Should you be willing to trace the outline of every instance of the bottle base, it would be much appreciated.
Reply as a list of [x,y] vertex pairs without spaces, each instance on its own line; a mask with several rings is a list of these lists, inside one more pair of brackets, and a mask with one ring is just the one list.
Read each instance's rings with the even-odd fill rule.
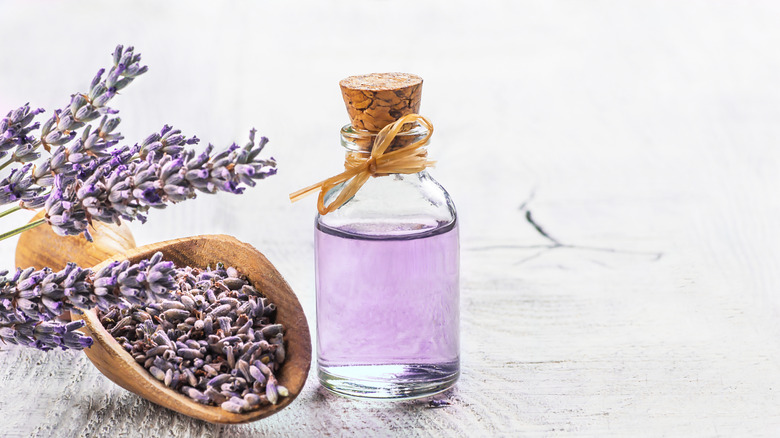
[[348,397],[364,399],[407,400],[430,396],[444,391],[452,387],[460,376],[458,361],[450,363],[440,364],[403,364],[348,366],[318,366],[318,377],[323,387],[336,394]]

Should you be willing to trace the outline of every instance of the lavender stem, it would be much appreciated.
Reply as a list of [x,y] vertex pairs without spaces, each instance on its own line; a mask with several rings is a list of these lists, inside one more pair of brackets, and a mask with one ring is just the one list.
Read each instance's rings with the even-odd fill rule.
[[0,241],[12,237],[30,229],[34,228],[46,222],[46,218],[42,218],[34,222],[29,223],[23,226],[7,232],[0,234]]
[[22,209],[22,207],[18,205],[14,207],[9,209],[2,212],[0,212],[0,218],[20,210]]
[[0,170],[4,169],[5,168],[11,164],[15,161],[12,156],[12,158],[11,158],[1,165],[0,166]]

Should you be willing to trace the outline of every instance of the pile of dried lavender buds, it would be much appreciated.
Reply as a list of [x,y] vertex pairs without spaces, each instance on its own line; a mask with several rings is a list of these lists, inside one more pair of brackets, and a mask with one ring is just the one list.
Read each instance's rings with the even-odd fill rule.
[[282,325],[274,323],[276,307],[264,297],[234,268],[217,265],[216,269],[178,268],[176,276],[177,287],[173,299],[121,309],[115,308],[99,315],[102,324],[123,347],[158,380],[202,404],[220,406],[226,411],[240,413],[256,409],[269,403],[276,404],[280,398],[290,395],[285,387],[278,384],[275,376],[285,359]]

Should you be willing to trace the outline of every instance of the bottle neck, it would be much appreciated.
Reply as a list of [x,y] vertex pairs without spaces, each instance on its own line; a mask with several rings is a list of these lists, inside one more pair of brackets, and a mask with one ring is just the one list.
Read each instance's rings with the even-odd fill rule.
[[[360,130],[349,124],[341,128],[341,144],[346,149],[345,168],[356,167],[361,164],[370,159],[378,132]],[[389,147],[385,150],[385,154],[407,146],[426,137],[428,130],[424,127],[418,124],[409,124],[408,128],[396,135]],[[372,176],[381,177],[389,175],[400,175],[397,173],[377,173]],[[426,174],[424,170],[410,175],[419,175]]]
[[[347,124],[340,130],[341,144],[346,150],[348,154],[353,153],[357,157],[364,157],[367,159],[371,154],[378,132],[362,130],[355,128],[351,124]],[[428,134],[428,130],[424,127],[418,124],[408,124],[408,128],[397,134],[386,152],[407,146],[423,138]]]

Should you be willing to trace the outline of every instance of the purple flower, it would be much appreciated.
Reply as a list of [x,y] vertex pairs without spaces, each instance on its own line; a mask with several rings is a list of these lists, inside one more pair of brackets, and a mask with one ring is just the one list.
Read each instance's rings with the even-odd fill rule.
[[46,212],[45,218],[55,232],[61,235],[74,235],[85,231],[85,236],[89,234],[86,231],[88,223],[86,216],[86,212],[82,210],[72,210],[73,203],[67,200],[71,197],[76,195],[66,194],[68,192],[73,192],[73,186],[69,186],[63,187],[63,179],[62,175],[55,175],[53,187],[44,205]]
[[33,164],[27,164],[20,168],[12,169],[9,175],[0,181],[0,205],[6,204],[17,201],[31,201],[44,190],[43,188],[35,186],[33,179],[27,174]]
[[84,321],[76,321],[69,323],[63,323],[56,321],[39,321],[23,317],[6,325],[0,324],[0,339],[6,342],[37,348],[45,351],[59,347],[63,349],[83,349],[92,345],[93,340],[79,332],[78,329],[84,326]]
[[[276,173],[275,159],[259,159],[259,154],[268,140],[264,137],[255,143],[255,130],[250,131],[250,142],[244,147],[234,144],[214,154],[212,144],[199,154],[187,147],[199,143],[197,136],[187,137],[179,130],[167,125],[134,146],[118,146],[123,137],[117,129],[121,120],[108,105],[113,97],[148,69],[140,64],[141,56],[132,48],[118,45],[113,53],[113,66],[99,70],[90,83],[88,91],[71,94],[68,104],[55,111],[41,126],[33,120],[44,109],[30,109],[28,104],[8,113],[0,122],[0,158],[13,149],[12,157],[3,167],[13,162],[26,163],[38,160],[40,145],[52,155],[34,166],[28,164],[14,170],[0,182],[0,204],[19,202],[21,207],[31,209],[43,207],[46,211],[45,220],[59,235],[72,235],[82,233],[91,240],[87,226],[95,220],[120,224],[122,219],[145,221],[149,208],[159,208],[196,197],[197,193],[215,193],[219,191],[240,194],[259,180]],[[40,127],[39,139],[29,134]]]
[[141,145],[140,154],[141,158],[147,157],[149,153],[154,152],[161,155],[166,154],[176,158],[184,152],[184,145],[190,145],[197,144],[200,140],[195,136],[188,138],[181,134],[181,130],[174,130],[171,126],[165,125],[159,133],[155,133],[146,138]]
[[30,124],[36,116],[45,110],[41,108],[35,109],[31,109],[28,103],[23,106],[15,110],[9,112],[0,122],[0,157],[4,157],[10,149],[16,148],[33,142],[35,140],[27,135],[32,131],[39,128],[39,123]]
[[[47,221],[58,234],[67,235],[83,232],[88,236],[87,229],[88,218],[108,222],[120,223],[121,218],[130,221],[137,219],[145,220],[149,208],[163,208],[168,205],[196,197],[197,192],[213,193],[223,191],[238,194],[242,193],[246,185],[253,186],[256,180],[264,178],[275,173],[275,161],[271,159],[261,159],[257,157],[267,141],[264,136],[258,144],[254,140],[254,129],[250,134],[250,142],[243,148],[233,145],[212,156],[213,146],[209,145],[203,153],[197,154],[193,149],[177,155],[157,153],[165,149],[162,139],[176,132],[166,125],[159,135],[154,134],[146,140],[152,139],[148,146],[157,142],[161,145],[147,150],[145,158],[129,161],[124,158],[129,151],[125,150],[102,164],[85,180],[78,178],[70,185],[64,177],[55,177],[55,187],[46,203]],[[184,137],[178,134],[179,139],[177,145],[186,144]]]
[[126,307],[132,304],[146,304],[170,297],[170,291],[175,288],[175,268],[172,262],[163,261],[161,252],[148,259],[132,265],[129,261],[112,263],[95,273],[88,269],[83,269],[71,263],[58,273],[46,268],[37,271],[32,268],[18,269],[12,277],[6,277],[7,271],[0,272],[0,340],[47,350],[56,347],[76,349],[88,348],[93,340],[76,331],[83,326],[83,321],[60,323],[54,319],[65,311],[77,312],[95,307],[105,310],[115,306]]
[[91,134],[87,128],[81,138],[86,149],[99,155],[105,149],[113,145],[122,138],[120,133],[112,133],[119,123],[119,118],[108,119],[106,115],[117,113],[106,104],[122,89],[128,85],[136,78],[148,70],[146,66],[140,66],[140,54],[135,54],[133,47],[124,48],[120,44],[113,53],[114,64],[104,78],[105,69],[100,69],[92,81],[88,93],[78,93],[71,96],[71,100],[65,108],[54,112],[53,116],[43,124],[41,135],[41,142],[47,150],[52,146],[64,145],[76,137],[76,131],[102,115],[103,118],[97,130]]

